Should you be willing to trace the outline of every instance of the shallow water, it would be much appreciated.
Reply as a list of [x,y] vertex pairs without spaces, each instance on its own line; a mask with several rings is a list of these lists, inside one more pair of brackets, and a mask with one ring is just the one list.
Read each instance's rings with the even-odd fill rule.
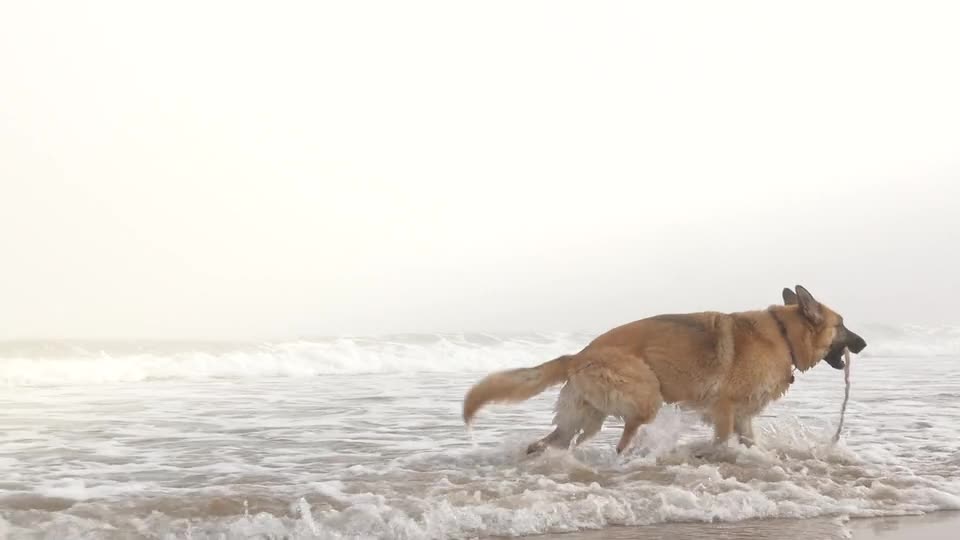
[[890,356],[854,358],[851,401],[841,444],[829,444],[843,395],[842,373],[823,365],[799,377],[793,388],[758,420],[759,446],[708,449],[709,431],[693,417],[668,407],[643,432],[631,454],[619,458],[614,451],[620,423],[610,421],[598,438],[573,451],[526,458],[524,446],[548,431],[556,388],[524,404],[484,409],[468,435],[459,416],[462,394],[486,369],[531,364],[577,348],[587,336],[567,335],[518,338],[410,336],[352,344],[349,355],[341,342],[256,347],[104,350],[68,347],[8,349],[0,367],[0,538],[445,538],[529,535],[603,529],[615,535],[621,526],[718,522],[759,530],[774,522],[778,531],[832,531],[842,537],[845,518],[910,514],[960,508],[960,361],[956,355],[927,354],[913,345],[902,356],[889,344]]

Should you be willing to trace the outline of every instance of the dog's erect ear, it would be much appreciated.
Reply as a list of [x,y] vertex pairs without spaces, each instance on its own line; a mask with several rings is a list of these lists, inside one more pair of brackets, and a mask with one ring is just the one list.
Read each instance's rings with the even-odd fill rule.
[[784,305],[790,306],[791,305],[797,305],[798,301],[796,293],[789,288],[783,288],[782,294]]
[[797,284],[796,289],[797,297],[801,312],[811,322],[818,325],[823,322],[823,314],[821,304],[803,287]]

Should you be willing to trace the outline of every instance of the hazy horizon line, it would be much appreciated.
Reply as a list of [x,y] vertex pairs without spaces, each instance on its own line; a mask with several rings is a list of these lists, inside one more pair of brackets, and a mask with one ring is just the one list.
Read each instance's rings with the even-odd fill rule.
[[[100,336],[96,337],[60,336],[34,336],[0,337],[0,344],[73,343],[77,344],[90,343],[133,343],[180,344],[191,343],[214,344],[248,344],[345,339],[381,339],[406,336],[451,336],[458,335],[504,337],[559,334],[599,334],[616,326],[604,327],[606,328],[497,330],[422,330],[379,332],[364,332],[329,334],[324,333],[302,334],[288,336],[236,337],[143,336],[135,337],[118,337]],[[952,322],[944,321],[933,323],[877,321],[865,321],[856,325],[868,328],[886,327],[901,328],[919,328],[960,327],[960,322]],[[633,321],[624,321],[625,324]]]

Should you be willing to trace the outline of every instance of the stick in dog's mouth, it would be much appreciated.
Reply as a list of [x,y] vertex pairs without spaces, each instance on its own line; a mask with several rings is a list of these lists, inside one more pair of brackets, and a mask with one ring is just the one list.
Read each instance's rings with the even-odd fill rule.
[[845,362],[843,367],[844,371],[845,392],[841,410],[840,419],[836,432],[833,437],[833,442],[835,443],[839,441],[840,436],[844,421],[845,412],[847,407],[850,391],[850,379],[851,357],[849,349],[845,348],[843,353]]

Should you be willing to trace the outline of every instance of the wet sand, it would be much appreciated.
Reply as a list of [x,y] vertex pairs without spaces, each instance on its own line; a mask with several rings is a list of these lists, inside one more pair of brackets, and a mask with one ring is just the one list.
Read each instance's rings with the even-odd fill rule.
[[594,531],[532,537],[547,540],[735,540],[743,539],[770,540],[829,540],[838,539],[869,540],[875,539],[888,540],[952,540],[960,536],[960,511],[946,511],[917,516],[854,519],[847,521],[836,518],[818,518],[802,520],[788,520],[776,519],[714,524],[694,523],[676,523],[660,524],[643,527],[617,527]]
[[918,516],[854,520],[847,524],[856,540],[882,539],[887,540],[950,540],[960,536],[960,511],[947,511]]

